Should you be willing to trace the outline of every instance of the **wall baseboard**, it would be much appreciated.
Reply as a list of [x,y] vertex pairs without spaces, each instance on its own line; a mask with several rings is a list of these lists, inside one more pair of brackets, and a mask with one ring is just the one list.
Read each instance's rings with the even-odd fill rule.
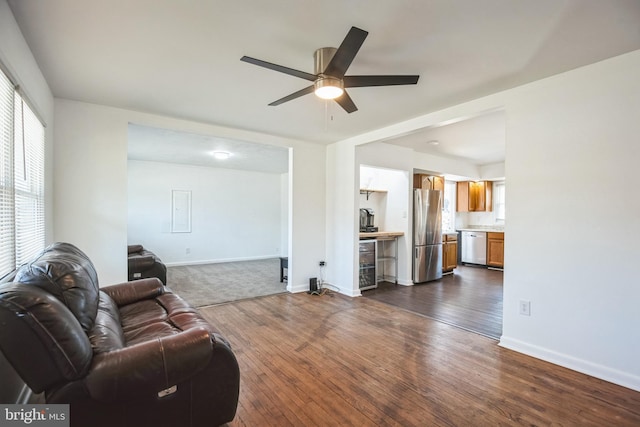
[[[323,288],[348,296],[353,297],[361,296],[360,290],[356,291],[350,290],[340,288],[327,282],[323,282]],[[309,292],[309,284],[302,284],[304,285],[288,286],[287,289],[289,292],[294,293]]]
[[536,346],[519,340],[510,338],[503,335],[500,340],[499,345],[502,347],[528,355],[563,367],[595,377],[636,391],[640,391],[640,377],[602,365],[591,362],[565,354],[556,352],[543,347]]
[[223,259],[203,260],[184,261],[178,262],[164,262],[167,267],[181,266],[198,265],[211,264],[232,262],[249,261],[279,258],[282,256],[280,255],[274,254],[272,255],[268,255],[248,257],[227,258]]
[[287,285],[287,290],[292,293],[300,293],[309,291],[309,284],[307,283],[308,284],[291,285]]
[[328,289],[332,290],[344,295],[351,297],[357,297],[362,296],[361,292],[359,289],[355,290],[351,288],[345,289],[347,288],[342,288],[334,285],[325,283],[324,286]]

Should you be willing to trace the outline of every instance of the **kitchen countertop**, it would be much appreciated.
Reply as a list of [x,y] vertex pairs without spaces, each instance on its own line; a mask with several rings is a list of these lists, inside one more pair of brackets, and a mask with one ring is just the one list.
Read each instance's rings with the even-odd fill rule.
[[393,238],[402,236],[405,234],[402,232],[379,231],[377,232],[361,232],[359,233],[359,237],[360,239],[367,238]]
[[459,230],[457,231],[463,231],[484,232],[493,232],[504,233],[504,228],[487,226],[485,227],[477,227],[469,226],[471,227],[457,229]]

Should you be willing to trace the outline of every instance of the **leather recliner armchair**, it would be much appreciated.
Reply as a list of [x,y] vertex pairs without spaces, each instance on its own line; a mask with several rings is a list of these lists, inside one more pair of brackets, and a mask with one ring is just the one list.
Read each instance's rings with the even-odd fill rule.
[[158,277],[165,286],[167,284],[166,277],[167,273],[166,266],[155,253],[145,249],[142,245],[128,245],[128,280],[131,281],[143,278]]
[[12,282],[0,284],[0,349],[15,370],[35,393],[43,393],[46,403],[69,403],[71,424],[75,426],[215,426],[231,421],[235,416],[239,390],[239,367],[228,342],[193,308],[154,278],[140,280],[99,288],[97,275],[93,264],[82,251],[69,243],[57,243],[48,247],[33,261],[19,268],[12,277]]

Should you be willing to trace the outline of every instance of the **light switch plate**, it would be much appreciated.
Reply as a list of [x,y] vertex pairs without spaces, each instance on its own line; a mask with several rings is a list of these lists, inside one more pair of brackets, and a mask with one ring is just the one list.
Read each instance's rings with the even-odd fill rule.
[[531,302],[526,300],[520,300],[519,305],[519,313],[520,315],[529,316],[531,315]]

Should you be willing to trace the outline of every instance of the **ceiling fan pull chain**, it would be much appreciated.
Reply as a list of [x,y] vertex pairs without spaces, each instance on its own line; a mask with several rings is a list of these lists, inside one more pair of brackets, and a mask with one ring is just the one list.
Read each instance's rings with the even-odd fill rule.
[[328,109],[329,100],[324,100],[324,107],[325,112],[324,116],[325,116],[324,120],[325,124],[325,132],[328,132],[329,128],[328,117],[329,116]]

